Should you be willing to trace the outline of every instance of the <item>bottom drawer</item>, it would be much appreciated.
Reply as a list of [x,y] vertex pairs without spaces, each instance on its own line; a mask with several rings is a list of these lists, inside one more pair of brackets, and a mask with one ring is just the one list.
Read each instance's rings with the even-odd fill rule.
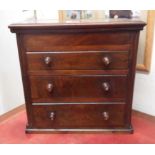
[[73,104],[75,105],[68,104],[58,105],[38,105],[33,107],[34,121],[33,128],[38,128],[43,129],[41,128],[54,129],[72,129],[77,128],[81,129],[94,128],[109,128],[122,127],[124,126],[125,118],[125,104]]

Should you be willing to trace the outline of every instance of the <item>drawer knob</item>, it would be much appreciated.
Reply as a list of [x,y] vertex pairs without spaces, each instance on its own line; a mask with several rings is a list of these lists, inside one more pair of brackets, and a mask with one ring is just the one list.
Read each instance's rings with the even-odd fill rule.
[[111,58],[108,56],[104,56],[102,59],[104,66],[108,67],[109,66],[111,62]]
[[110,84],[108,82],[104,82],[103,81],[102,86],[105,92],[108,92],[110,89]]
[[103,112],[102,115],[104,119],[104,120],[108,120],[109,118],[109,113],[107,112]]
[[51,112],[49,117],[50,117],[51,120],[54,120],[55,118],[55,112]]
[[45,56],[44,62],[48,67],[50,65],[52,61],[51,57],[47,56],[46,58]]
[[49,93],[51,93],[53,89],[53,85],[54,84],[51,83],[47,84],[46,88]]

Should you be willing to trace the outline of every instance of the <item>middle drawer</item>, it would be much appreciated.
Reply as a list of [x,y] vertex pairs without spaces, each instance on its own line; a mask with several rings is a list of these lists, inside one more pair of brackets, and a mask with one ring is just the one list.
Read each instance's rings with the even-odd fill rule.
[[94,75],[65,75],[63,76],[31,76],[30,78],[31,86],[32,102],[41,102],[45,103],[52,102],[95,102],[114,101],[125,101],[127,89],[126,91],[127,79],[128,78],[124,75],[120,76],[116,76]]
[[128,52],[126,51],[78,51],[64,52],[60,51],[62,52],[37,52],[39,53],[33,52],[29,52],[27,53],[28,67],[29,71],[52,70],[90,70],[115,69],[127,69],[128,67]]

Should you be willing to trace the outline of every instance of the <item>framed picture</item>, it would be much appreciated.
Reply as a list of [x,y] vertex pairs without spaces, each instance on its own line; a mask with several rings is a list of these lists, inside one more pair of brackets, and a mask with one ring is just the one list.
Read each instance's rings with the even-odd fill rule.
[[104,18],[104,10],[97,10],[99,11],[95,10],[60,10],[59,13],[59,20],[62,21],[73,21],[78,20],[76,21],[84,19],[87,20],[93,20],[101,18]]
[[140,36],[138,49],[137,64],[137,70],[142,71],[148,72],[150,71],[151,63],[152,54],[153,40],[154,31],[155,17],[155,10],[141,10],[139,13],[139,18],[146,22],[148,24],[145,27],[143,31],[141,31]]
[[155,15],[155,10],[109,10],[108,18],[133,18],[140,19],[146,22],[147,24],[144,28],[144,30],[140,32],[139,44],[138,48],[137,63],[137,70],[142,71],[144,71],[149,72],[150,70],[151,63],[153,38],[154,31]]
[[81,19],[81,14],[82,16],[81,11],[82,10],[67,10],[66,13],[66,18],[70,20],[71,19],[72,20],[74,20],[79,19],[77,20]]

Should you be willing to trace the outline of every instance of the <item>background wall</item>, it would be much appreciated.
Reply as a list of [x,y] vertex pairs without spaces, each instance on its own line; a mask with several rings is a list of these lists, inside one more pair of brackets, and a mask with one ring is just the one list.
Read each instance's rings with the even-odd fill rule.
[[[23,87],[22,84],[20,68],[18,54],[15,34],[11,33],[8,27],[9,24],[26,20],[28,20],[33,17],[33,11],[24,11],[20,10],[18,11],[0,11],[0,115],[24,103]],[[53,18],[58,18],[57,10],[54,10],[47,12],[40,10],[38,13],[39,18],[41,19],[45,16],[52,19]]]
[[19,64],[17,49],[16,43],[16,39],[14,34],[11,34],[8,28],[8,24],[14,22],[16,22],[16,20],[20,21],[22,19],[21,12],[19,11],[0,11],[0,113],[2,114],[24,103],[23,90],[21,79],[20,69]]
[[152,55],[151,69],[150,73],[146,74],[138,72],[136,74],[135,85],[133,101],[133,109],[135,109],[139,111],[144,112],[148,114],[153,115],[155,116],[155,32],[154,34],[153,52]]
[[[8,26],[10,23],[17,22],[24,20],[26,18],[31,18],[32,16],[32,12],[31,12],[24,14],[20,11],[0,11],[0,114],[2,114],[24,103],[23,86],[22,87],[21,75],[18,56],[15,34],[10,33]],[[155,116],[155,38],[154,40],[154,44],[152,60],[152,67],[150,73],[148,74],[137,72],[136,76],[134,94],[133,105],[133,109],[150,114]],[[48,18],[51,18],[58,17],[57,12],[57,10],[52,10],[54,11],[49,11],[48,16]],[[40,10],[39,14],[38,14],[40,18],[44,18],[44,15],[48,15],[46,14],[48,13]]]

